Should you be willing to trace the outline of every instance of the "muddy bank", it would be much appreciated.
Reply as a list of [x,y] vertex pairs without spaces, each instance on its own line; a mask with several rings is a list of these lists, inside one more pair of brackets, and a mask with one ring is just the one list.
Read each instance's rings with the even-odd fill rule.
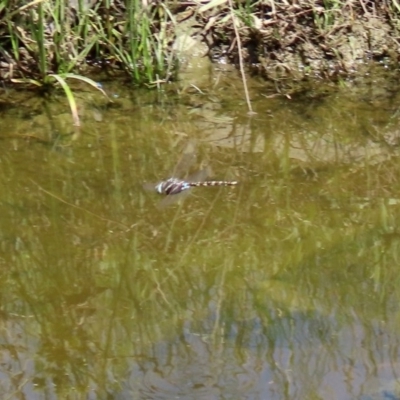
[[[229,1],[209,2],[199,8],[189,4],[195,16],[197,35],[207,44],[210,56],[217,62],[229,62],[238,65],[240,57],[253,73],[269,79],[316,77],[330,79],[357,73],[360,67],[372,61],[376,61],[389,65],[397,64],[400,50],[398,35],[399,9],[390,1],[373,2],[369,1],[324,2],[317,0],[295,1],[290,2],[284,0],[267,2],[236,2],[232,9]],[[212,8],[212,3],[219,5]]]

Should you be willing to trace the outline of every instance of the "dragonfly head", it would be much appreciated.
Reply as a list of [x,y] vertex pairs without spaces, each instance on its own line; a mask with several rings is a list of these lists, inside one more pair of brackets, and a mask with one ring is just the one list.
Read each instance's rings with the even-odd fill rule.
[[163,194],[164,190],[164,182],[160,182],[160,183],[156,185],[155,190],[158,192],[156,193]]

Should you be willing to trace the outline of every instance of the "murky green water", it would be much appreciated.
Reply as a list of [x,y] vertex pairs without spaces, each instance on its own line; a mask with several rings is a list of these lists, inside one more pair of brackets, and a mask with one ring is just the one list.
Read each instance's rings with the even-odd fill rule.
[[[256,116],[247,117],[240,81],[228,73],[200,89],[189,89],[181,96],[146,94],[104,82],[105,89],[116,98],[111,106],[90,91],[79,94],[83,125],[79,132],[72,128],[64,98],[50,104],[31,99],[16,100],[3,94],[0,166],[1,397],[5,399],[375,399],[399,399],[400,357],[400,232],[396,224],[400,217],[399,92],[396,79],[373,76],[316,91],[273,97],[261,82],[251,83]],[[188,142],[196,144],[196,160],[189,171],[211,166],[214,179],[238,179],[238,187],[193,188],[184,199],[160,208],[161,195],[143,190],[142,184],[170,177]]]

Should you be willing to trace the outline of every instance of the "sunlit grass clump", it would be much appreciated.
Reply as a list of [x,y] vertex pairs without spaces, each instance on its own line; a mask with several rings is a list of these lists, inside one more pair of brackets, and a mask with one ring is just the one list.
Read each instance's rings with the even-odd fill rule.
[[97,83],[88,77],[93,72],[91,68],[99,66],[109,74],[128,76],[135,85],[158,85],[169,80],[175,72],[176,60],[170,47],[173,37],[173,16],[164,4],[153,5],[148,2],[136,0],[121,2],[90,0],[57,0],[53,1],[35,0],[28,3],[20,0],[0,0],[0,80],[37,87],[46,92],[60,86],[64,91],[70,107],[75,126],[80,125],[77,107],[70,82],[78,80],[88,84],[105,93]]
[[122,2],[74,0],[69,2],[62,0],[51,1],[35,0],[29,3],[17,0],[0,0],[0,45],[1,79],[6,80],[17,80],[44,86],[53,86],[58,79],[54,80],[55,75],[65,78],[65,74],[72,72],[84,74],[85,68],[90,64],[112,67],[112,71],[120,70],[128,74],[136,84],[149,84],[169,79],[173,73],[175,60],[169,49],[172,38],[173,16],[164,4],[152,5],[148,2],[133,0]]

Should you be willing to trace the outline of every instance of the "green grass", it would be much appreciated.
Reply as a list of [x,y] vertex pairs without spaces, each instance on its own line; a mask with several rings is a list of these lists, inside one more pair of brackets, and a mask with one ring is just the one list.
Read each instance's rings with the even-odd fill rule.
[[173,16],[164,4],[145,7],[140,0],[127,0],[125,9],[107,1],[94,3],[89,9],[83,1],[79,0],[76,8],[68,7],[66,2],[62,0],[48,2],[37,0],[26,4],[22,1],[8,0],[0,0],[0,48],[1,56],[12,68],[6,79],[23,79],[27,82],[38,81],[42,86],[54,84],[53,76],[72,72],[77,73],[85,70],[88,58],[95,60],[111,59],[114,65],[129,75],[134,83],[140,85],[169,79],[174,68],[175,57],[171,56],[169,46],[173,36]]
[[80,126],[79,115],[71,86],[66,82],[72,78],[80,80],[100,90],[94,81],[86,77],[90,72],[88,60],[112,60],[113,68],[109,73],[117,74],[124,73],[130,77],[132,82],[137,85],[157,85],[161,82],[168,81],[173,75],[177,65],[176,58],[169,48],[173,35],[173,15],[164,4],[145,7],[140,0],[127,0],[125,9],[107,0],[103,2],[96,1],[89,8],[83,0],[78,0],[76,8],[70,8],[64,0],[47,1],[36,0],[27,4],[20,0],[0,0],[0,59],[10,66],[2,75],[2,79],[13,83],[37,87],[46,92],[58,87],[62,88],[69,104],[74,125]]

